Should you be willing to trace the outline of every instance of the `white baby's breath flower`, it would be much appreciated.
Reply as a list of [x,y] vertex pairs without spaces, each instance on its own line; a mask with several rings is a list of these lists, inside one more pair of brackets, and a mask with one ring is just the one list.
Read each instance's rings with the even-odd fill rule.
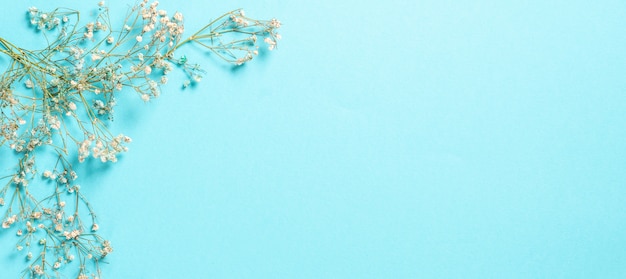
[[272,40],[272,39],[268,37],[264,39],[264,42],[268,44],[269,45],[268,48],[269,50],[273,50],[276,46],[276,41]]
[[34,6],[30,7],[29,6],[28,10],[31,16],[36,16],[38,12],[38,8]]
[[174,19],[175,20],[179,22],[183,21],[183,17],[182,13],[178,12],[176,12],[173,17]]
[[142,42],[143,38],[142,36],[136,36],[136,41],[138,42]]
[[4,222],[3,220],[2,227],[2,228],[7,229],[14,223],[17,221],[17,217],[18,216],[14,215],[13,216],[6,218]]
[[280,21],[276,19],[272,19],[270,22],[270,26],[274,28],[279,28],[281,27],[281,23]]

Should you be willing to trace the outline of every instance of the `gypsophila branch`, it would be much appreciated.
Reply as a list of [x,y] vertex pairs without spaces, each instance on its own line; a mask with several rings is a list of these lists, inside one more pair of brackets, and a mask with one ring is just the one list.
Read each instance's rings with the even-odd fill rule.
[[[0,56],[7,58],[7,67],[0,75],[0,148],[14,154],[16,161],[10,172],[0,176],[0,213],[2,229],[12,231],[18,238],[15,248],[28,262],[21,278],[99,278],[102,274],[100,265],[113,250],[110,242],[98,234],[100,227],[95,211],[77,183],[78,176],[75,166],[89,160],[97,160],[104,164],[115,163],[123,153],[127,152],[132,139],[124,134],[115,135],[108,128],[113,119],[117,93],[124,91],[134,92],[140,100],[147,102],[160,96],[162,86],[168,83],[168,75],[175,67],[184,71],[188,79],[183,82],[183,88],[202,80],[204,72],[199,65],[190,63],[185,55],[177,55],[176,51],[190,43],[206,49],[220,59],[235,65],[242,65],[258,55],[262,45],[272,51],[282,37],[276,32],[282,24],[277,20],[258,20],[249,17],[240,9],[225,13],[184,39],[184,18],[181,12],[170,13],[158,8],[158,1],[143,0],[130,7],[122,23],[114,24],[104,1],[98,2],[98,11],[91,22],[81,22],[81,12],[72,9],[58,8],[48,12],[32,7],[27,10],[32,27],[38,30],[45,42],[44,48],[37,50],[23,49],[0,36]],[[45,194],[31,191],[31,184],[40,184]],[[53,160],[37,160],[38,156],[49,157],[52,153]]]

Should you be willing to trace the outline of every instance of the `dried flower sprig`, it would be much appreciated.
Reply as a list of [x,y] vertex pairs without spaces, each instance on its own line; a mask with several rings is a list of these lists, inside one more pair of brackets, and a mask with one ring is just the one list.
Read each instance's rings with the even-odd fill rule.
[[[62,271],[80,279],[101,277],[100,263],[113,251],[110,242],[98,234],[99,225],[96,213],[76,182],[78,175],[73,166],[88,160],[98,160],[104,163],[116,162],[121,154],[127,151],[131,138],[123,134],[115,135],[107,127],[113,119],[116,96],[120,91],[132,90],[145,102],[158,97],[162,86],[168,82],[168,74],[175,68],[181,68],[190,78],[182,83],[184,87],[201,80],[204,73],[199,65],[190,63],[185,56],[175,57],[175,51],[189,43],[197,44],[229,63],[240,65],[258,56],[261,41],[270,50],[274,49],[281,35],[276,32],[281,24],[278,20],[257,20],[246,16],[242,10],[231,11],[215,19],[184,40],[184,16],[178,12],[171,15],[166,11],[158,8],[158,1],[143,0],[130,8],[120,28],[113,25],[104,1],[98,3],[99,8],[94,20],[84,24],[80,22],[80,13],[75,10],[59,8],[48,12],[32,7],[28,9],[30,22],[43,36],[47,44],[41,50],[29,50],[18,47],[0,36],[0,53],[10,58],[8,68],[0,74],[0,148],[9,149],[17,157],[12,172],[0,178],[4,185],[0,189],[0,214],[3,230],[14,230],[19,239],[15,248],[25,254],[28,265],[21,278],[59,278]],[[33,191],[30,183],[43,184],[43,190]]]

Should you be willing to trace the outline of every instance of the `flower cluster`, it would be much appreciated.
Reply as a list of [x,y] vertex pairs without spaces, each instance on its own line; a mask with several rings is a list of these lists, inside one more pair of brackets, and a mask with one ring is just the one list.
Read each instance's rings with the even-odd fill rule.
[[[79,22],[79,11],[61,8],[50,11],[43,11],[35,7],[28,8],[27,14],[31,24],[44,37],[47,45],[39,50],[30,50],[19,47],[0,37],[0,54],[10,61],[7,70],[0,73],[0,150],[10,151],[17,160],[10,172],[0,178],[5,183],[0,188],[0,220],[4,230],[14,230],[18,238],[16,249],[25,255],[28,265],[23,274],[22,278],[49,278],[67,277],[62,271],[75,278],[97,278],[101,276],[100,264],[113,250],[110,242],[98,234],[100,227],[94,209],[81,190],[75,165],[90,160],[113,164],[126,151],[132,140],[128,135],[111,133],[109,127],[114,115],[117,94],[121,91],[135,92],[140,100],[147,102],[159,97],[162,86],[168,83],[168,74],[177,67],[187,74],[183,87],[202,80],[204,72],[197,64],[191,64],[185,56],[176,56],[175,52],[186,44],[193,43],[205,48],[221,59],[234,65],[241,65],[259,55],[259,42],[264,42],[269,50],[274,50],[281,37],[276,31],[282,25],[277,19],[257,20],[246,16],[243,10],[230,11],[215,19],[187,38],[182,37],[185,30],[183,13],[160,10],[158,1],[142,0],[129,8],[129,13],[120,25],[110,23],[109,10],[104,1],[98,2],[98,11],[93,20],[86,23]],[[29,186],[37,182],[43,186],[34,193]],[[35,160],[43,155],[44,160]]]

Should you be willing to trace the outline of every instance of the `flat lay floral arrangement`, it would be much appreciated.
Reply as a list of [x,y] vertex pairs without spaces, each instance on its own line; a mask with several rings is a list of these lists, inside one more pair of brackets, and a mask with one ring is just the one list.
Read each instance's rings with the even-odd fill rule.
[[2,159],[3,167],[7,164],[6,158],[14,158],[10,168],[0,170],[0,214],[3,237],[16,237],[16,246],[1,249],[14,249],[26,262],[21,278],[102,278],[102,264],[113,250],[112,243],[98,233],[101,225],[92,206],[75,180],[81,175],[75,166],[87,161],[95,161],[99,164],[114,164],[122,153],[127,152],[132,139],[124,134],[114,134],[108,129],[112,123],[117,94],[136,94],[138,102],[147,102],[160,96],[162,87],[168,85],[168,73],[181,69],[187,77],[179,86],[187,87],[202,80],[204,72],[200,66],[189,61],[186,56],[177,54],[176,50],[187,44],[196,44],[222,60],[237,66],[250,61],[262,51],[275,49],[281,35],[276,32],[281,25],[277,19],[259,20],[248,17],[243,10],[234,10],[217,17],[189,36],[185,36],[183,13],[160,10],[158,1],[143,0],[130,6],[123,22],[112,22],[107,4],[102,0],[94,7],[98,12],[84,19],[79,11],[63,8],[46,11],[31,6],[26,12],[34,31],[32,36],[41,38],[44,47],[36,50],[25,49],[8,41],[0,36],[0,58],[6,68],[0,74],[0,152],[11,155]]

